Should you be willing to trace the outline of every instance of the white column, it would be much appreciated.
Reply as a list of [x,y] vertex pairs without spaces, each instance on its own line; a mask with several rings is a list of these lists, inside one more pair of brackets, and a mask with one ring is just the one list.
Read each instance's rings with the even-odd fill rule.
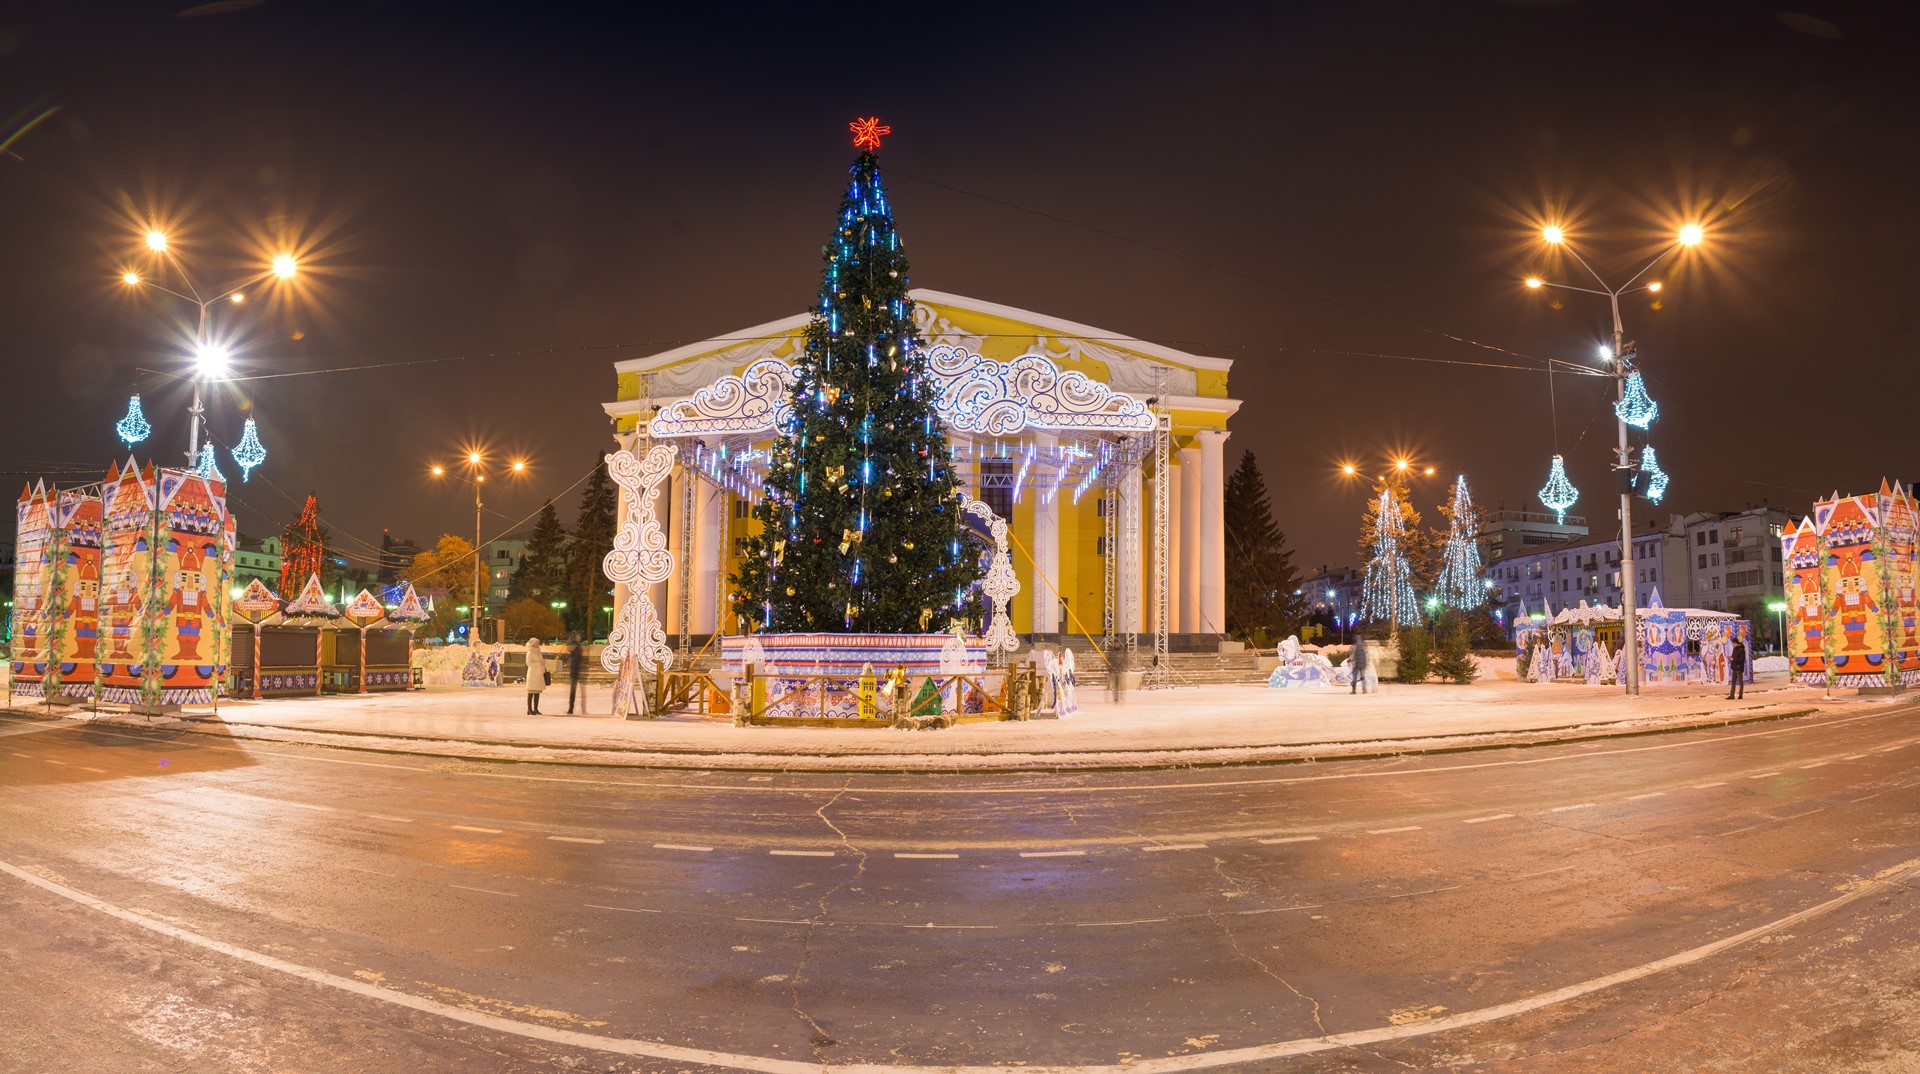
[[1175,629],[1181,633],[1195,633],[1201,631],[1200,600],[1200,526],[1203,478],[1202,469],[1202,451],[1197,442],[1180,449],[1176,469],[1179,498],[1174,526],[1179,532],[1177,544],[1178,558],[1173,581],[1172,603],[1175,608]]
[[1139,633],[1143,631],[1144,594],[1147,572],[1145,557],[1143,476],[1140,467],[1133,467],[1121,480],[1119,491],[1119,534],[1122,550],[1118,582],[1120,615],[1117,620],[1121,633]]
[[1200,608],[1199,633],[1224,634],[1225,593],[1224,576],[1224,486],[1223,447],[1228,435],[1225,431],[1208,430],[1200,433],[1201,459],[1201,500],[1199,516],[1199,596]]
[[[615,520],[616,529],[624,522],[629,505],[629,499],[626,487],[616,483],[617,498]],[[616,621],[630,594],[630,588],[623,582],[615,582],[613,591],[614,621]],[[634,434],[615,434],[616,451],[634,451],[636,438]],[[588,621],[597,623],[598,610],[594,609],[594,617]],[[596,569],[605,570],[596,565]]]
[[685,468],[677,465],[666,482],[665,511],[667,522],[665,529],[669,550],[674,560],[674,567],[664,585],[664,605],[662,619],[670,644],[676,644],[680,628],[680,617],[682,584],[681,543],[681,528],[687,521],[684,517],[684,482],[691,479]]
[[[1061,631],[1059,620],[1060,551],[1058,494],[1049,502],[1044,489],[1032,488],[1024,492],[1031,497],[1034,524],[1031,544],[1032,576],[1028,581],[1032,613],[1032,632],[1042,634],[1053,634]],[[1035,434],[1036,452],[1051,452],[1055,439],[1051,434]],[[1035,477],[1035,485],[1042,483]]]
[[715,632],[717,625],[717,604],[724,520],[721,516],[721,489],[695,477],[694,554],[692,617],[692,633],[705,634]]

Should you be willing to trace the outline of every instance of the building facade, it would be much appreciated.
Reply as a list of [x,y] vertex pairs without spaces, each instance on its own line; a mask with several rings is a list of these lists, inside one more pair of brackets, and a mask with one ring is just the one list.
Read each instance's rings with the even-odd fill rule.
[[1764,506],[1737,512],[1693,514],[1685,518],[1692,564],[1695,605],[1705,609],[1740,612],[1754,623],[1756,634],[1770,639],[1776,632],[1769,606],[1784,599],[1784,573],[1780,538],[1789,522],[1785,510]]
[[[1619,539],[1611,535],[1584,537],[1542,546],[1492,564],[1487,571],[1507,623],[1512,624],[1521,613],[1538,614],[1550,608],[1555,611],[1580,603],[1618,605],[1623,598]],[[1634,535],[1632,563],[1639,605],[1646,606],[1657,587],[1663,603],[1670,607],[1693,607],[1685,522],[1679,515],[1664,521],[1650,520]]]
[[486,615],[501,615],[509,601],[512,579],[525,557],[528,539],[522,536],[512,536],[488,542],[484,547],[484,565],[486,592]]
[[236,546],[233,573],[233,587],[244,589],[250,580],[259,580],[271,591],[279,591],[282,561],[281,540],[277,535],[259,540],[242,539]]
[[1323,617],[1336,626],[1335,636],[1342,637],[1362,618],[1364,570],[1353,567],[1332,567],[1323,565],[1304,578],[1296,594],[1306,599],[1311,616],[1318,619]]
[[[1025,636],[1100,635],[1109,619],[1117,633],[1147,633],[1159,628],[1202,641],[1225,634],[1223,502],[1227,421],[1240,404],[1226,392],[1230,360],[1197,355],[1029,311],[923,289],[912,291],[916,323],[942,394],[941,411],[958,471],[968,492],[1008,522],[1019,591],[1011,608],[1014,629]],[[731,622],[729,583],[745,540],[759,524],[751,516],[767,456],[808,316],[801,314],[667,352],[615,362],[617,398],[603,405],[621,446],[640,449],[648,440],[674,442],[681,458],[658,507],[680,569],[653,594],[670,636],[741,632],[745,624]],[[1153,428],[1163,420],[1170,428],[1166,472],[1160,475]]]
[[1583,516],[1568,516],[1563,520],[1551,512],[1497,509],[1480,514],[1478,536],[1482,563],[1489,564],[1517,556],[1538,547],[1586,537],[1589,532]]

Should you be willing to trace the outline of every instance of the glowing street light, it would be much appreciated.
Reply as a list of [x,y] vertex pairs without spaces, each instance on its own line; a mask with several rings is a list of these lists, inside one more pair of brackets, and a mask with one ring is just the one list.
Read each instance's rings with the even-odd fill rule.
[[[481,533],[483,502],[482,492],[486,474],[483,469],[484,459],[481,451],[470,449],[466,457],[469,476],[451,475],[472,485],[475,496],[475,534],[473,544],[474,567],[473,578],[473,606],[460,606],[459,611],[470,613],[468,636],[478,642],[477,621],[484,602],[481,588],[482,564],[482,552]],[[527,466],[525,459],[515,459],[505,472],[523,475]],[[434,477],[449,476],[446,467],[436,464],[429,469]]]
[[297,263],[295,257],[288,253],[283,253],[274,257],[271,263],[271,270],[275,276],[281,279],[291,279],[297,272]]
[[164,232],[157,230],[148,230],[145,235],[145,243],[150,252],[163,253],[168,250],[168,239]]
[[1663,284],[1659,281],[1652,281],[1647,286],[1647,290],[1654,293],[1657,293],[1662,290]]
[[143,281],[138,273],[133,271],[123,273],[122,278],[123,282],[129,285],[137,286]]
[[1544,281],[1538,277],[1528,277],[1524,282],[1527,287],[1531,289],[1538,289],[1544,286]]
[[1689,223],[1681,228],[1678,235],[1679,244],[1689,247],[1697,246],[1704,240],[1704,229],[1699,223]]
[[196,367],[201,375],[211,378],[217,378],[228,371],[230,363],[230,350],[220,343],[206,342],[196,347],[195,356]]
[[1548,225],[1542,229],[1542,237],[1548,244],[1558,245],[1564,243],[1565,237],[1563,229],[1556,225]]

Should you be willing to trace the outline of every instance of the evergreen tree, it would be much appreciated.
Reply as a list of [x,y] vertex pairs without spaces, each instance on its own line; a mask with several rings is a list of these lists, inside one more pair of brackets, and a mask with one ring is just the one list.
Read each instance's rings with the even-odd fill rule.
[[569,629],[582,631],[590,638],[601,623],[602,608],[612,605],[613,586],[603,570],[603,558],[611,551],[615,534],[618,493],[604,466],[594,469],[583,492],[568,553],[567,609],[564,617]]
[[309,494],[297,519],[281,531],[282,559],[279,593],[289,601],[298,596],[310,576],[318,575],[324,589],[332,580],[326,550],[330,535],[326,528],[320,524],[317,496]]
[[1428,531],[1422,527],[1422,515],[1414,508],[1409,488],[1395,470],[1389,472],[1373,489],[1374,500],[1370,502],[1363,518],[1359,539],[1360,558],[1363,563],[1371,561],[1378,537],[1377,528],[1379,515],[1377,501],[1382,490],[1389,491],[1398,513],[1399,527],[1398,547],[1408,563],[1410,585],[1417,591],[1424,591],[1430,588],[1436,574],[1434,543]]
[[1472,657],[1467,613],[1456,609],[1444,613],[1438,626],[1439,646],[1433,660],[1433,671],[1447,681],[1463,685],[1472,683],[1479,673]]
[[1252,641],[1256,631],[1264,634],[1257,643],[1263,645],[1298,631],[1307,603],[1297,592],[1299,581],[1285,537],[1273,520],[1264,481],[1252,452],[1248,450],[1223,486],[1227,633]]
[[936,395],[914,323],[907,264],[873,151],[879,142],[870,130],[855,141],[864,148],[855,161],[833,234],[823,251],[823,280],[794,370],[793,422],[776,444],[763,500],[754,509],[761,531],[750,539],[739,572],[734,575],[734,614],[767,631],[851,630],[878,634],[942,631],[949,617],[978,609],[974,587],[983,573],[978,554],[963,538],[956,471],[935,408]]
[[549,500],[543,506],[537,518],[521,562],[510,581],[508,600],[532,599],[544,604],[565,599],[568,537],[556,514],[553,501]]
[[1400,627],[1396,635],[1398,652],[1397,677],[1400,682],[1416,683],[1425,682],[1433,671],[1433,638],[1423,623],[1417,621]]
[[1367,621],[1400,624],[1417,624],[1420,620],[1412,577],[1413,572],[1406,549],[1407,526],[1402,502],[1394,496],[1392,486],[1382,485],[1363,523],[1364,554],[1367,558],[1363,581],[1361,614]]
[[1434,584],[1434,592],[1444,607],[1465,610],[1478,608],[1486,602],[1487,590],[1482,570],[1477,534],[1479,520],[1464,475],[1458,475],[1449,501],[1438,509],[1449,524],[1440,555],[1439,569]]

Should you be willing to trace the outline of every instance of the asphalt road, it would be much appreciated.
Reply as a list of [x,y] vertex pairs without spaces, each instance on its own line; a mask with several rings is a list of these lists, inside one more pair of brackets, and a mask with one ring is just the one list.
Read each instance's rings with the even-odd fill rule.
[[1920,707],[1862,706],[1835,716],[1582,744],[1327,764],[1148,772],[943,776],[699,773],[477,763],[229,740],[190,734],[0,719],[0,1071],[290,1071],[799,1070],[979,1067],[1137,1070],[1541,1070],[1908,1071],[1920,1069]]

